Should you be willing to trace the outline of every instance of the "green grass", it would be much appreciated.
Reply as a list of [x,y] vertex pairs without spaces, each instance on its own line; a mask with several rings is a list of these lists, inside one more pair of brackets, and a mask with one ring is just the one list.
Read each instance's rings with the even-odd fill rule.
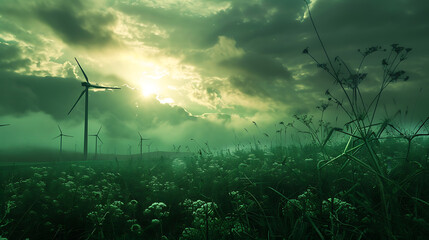
[[[2,172],[0,201],[2,218],[0,234],[10,239],[129,239],[180,239],[385,239],[383,201],[380,197],[377,180],[378,176],[353,160],[345,166],[346,158],[338,159],[322,169],[318,163],[324,159],[315,145],[305,145],[303,153],[291,147],[286,162],[282,157],[260,151],[247,152],[241,151],[236,154],[220,156],[196,156],[178,159],[157,158],[141,161],[100,161],[52,163],[34,166],[25,166]],[[411,162],[421,163],[412,165],[406,169],[402,166],[406,150],[406,143],[396,140],[388,140],[383,148],[382,162],[393,166],[386,175],[385,191],[387,200],[391,205],[389,209],[392,235],[399,239],[423,239],[428,233],[429,209],[426,203],[429,199],[427,161],[428,142],[418,140],[410,153]],[[327,145],[327,153],[332,152],[340,146]],[[370,156],[360,152],[356,157],[364,160]],[[405,149],[399,154],[388,149]]]

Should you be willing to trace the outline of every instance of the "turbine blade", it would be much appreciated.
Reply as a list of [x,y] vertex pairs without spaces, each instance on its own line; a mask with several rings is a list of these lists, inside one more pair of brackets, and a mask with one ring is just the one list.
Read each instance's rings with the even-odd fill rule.
[[9,126],[11,124],[1,124],[0,127],[5,126]]
[[62,135],[59,135],[53,138],[51,139],[53,140],[61,136]]
[[121,88],[115,87],[108,87],[96,85],[91,85],[89,86],[93,88],[108,89],[119,89]]
[[81,98],[87,89],[83,90],[79,97],[71,109],[68,113],[68,115],[71,113],[74,108]]
[[142,140],[142,134],[141,136],[140,132],[138,132],[139,135]]
[[97,137],[100,132],[102,128],[102,127],[101,125],[96,135],[97,135]]
[[81,70],[87,82],[89,83],[88,77],[87,76],[81,66],[76,58],[75,59],[77,63],[78,63],[79,67]]
[[74,136],[68,135],[64,135],[63,136],[68,137],[72,137]]
[[60,132],[62,135],[62,131],[59,125],[57,125]]
[[103,142],[99,136],[97,136],[98,139],[102,144]]

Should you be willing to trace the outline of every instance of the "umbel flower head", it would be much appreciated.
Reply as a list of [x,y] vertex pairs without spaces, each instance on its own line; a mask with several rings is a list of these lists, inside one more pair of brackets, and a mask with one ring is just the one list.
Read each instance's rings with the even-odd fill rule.
[[139,224],[135,223],[130,227],[131,232],[138,233],[142,232],[141,231],[141,226]]
[[167,206],[165,203],[161,202],[153,202],[146,210],[145,208],[144,214],[147,215],[151,215],[156,218],[161,218],[168,217],[169,215],[169,211],[167,210]]

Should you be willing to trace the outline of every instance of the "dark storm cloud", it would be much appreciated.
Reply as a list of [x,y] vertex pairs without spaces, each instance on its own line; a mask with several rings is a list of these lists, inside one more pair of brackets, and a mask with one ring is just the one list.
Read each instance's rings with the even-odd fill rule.
[[23,59],[21,56],[22,54],[21,50],[16,44],[12,43],[4,43],[0,42],[0,69],[4,69],[8,71],[12,71],[22,69],[27,67],[27,65],[31,62],[27,59]]
[[[389,49],[389,44],[399,42],[415,49],[408,60],[400,68],[406,70],[411,77],[408,89],[417,88],[428,84],[428,79],[424,80],[420,78],[428,75],[428,71],[420,65],[420,61],[428,62],[427,52],[429,48],[426,43],[429,39],[429,33],[422,30],[427,28],[429,17],[426,13],[429,8],[429,3],[420,1],[337,1],[328,3],[321,0],[314,5],[313,15],[332,58],[339,55],[349,63],[352,68],[357,67],[361,58],[356,50],[380,44]],[[321,71],[316,67],[310,58],[305,59],[300,53],[305,46],[311,46],[312,53],[322,62],[326,62],[314,32],[308,18],[303,22],[296,21],[297,14],[286,14],[282,11],[287,7],[280,4],[288,4],[294,12],[304,12],[297,10],[305,6],[298,4],[294,6],[284,2],[276,4],[272,2],[264,4],[278,7],[279,11],[272,17],[271,22],[257,21],[245,23],[244,31],[240,31],[239,24],[226,27],[223,34],[236,40],[238,46],[247,51],[253,51],[264,56],[277,56],[287,66],[302,62],[306,70],[313,73],[293,83],[305,86],[303,91],[289,91],[293,85],[285,85],[283,102],[296,108],[296,111],[303,112],[302,108],[312,109],[311,104],[317,105],[321,99],[326,98],[322,95],[327,88],[338,88],[326,72]],[[381,60],[384,56],[377,54],[369,62],[370,78],[362,85],[369,94],[374,94],[379,86],[378,80],[381,75]],[[258,88],[265,89],[259,84],[245,85],[248,81],[243,78],[231,78],[232,82],[239,83],[244,91],[250,94],[257,94]],[[415,91],[400,91],[396,88],[386,92],[386,98],[396,92],[398,97],[405,103],[414,98]],[[416,105],[417,111],[423,117],[429,113],[422,105]]]
[[384,42],[387,40],[395,41],[408,40],[418,40],[419,37],[427,37],[427,33],[423,31],[429,19],[427,12],[429,8],[429,3],[425,1],[414,0],[410,1],[376,1],[364,0],[362,1],[336,1],[332,4],[325,4],[324,1],[317,1],[314,7],[313,14],[317,21],[317,23],[324,32],[325,37],[329,40],[337,42],[344,41],[356,44],[370,40],[381,40]]
[[74,91],[77,82],[73,79],[69,79],[53,77],[42,77],[22,75],[11,72],[0,71],[0,83],[3,86],[0,90],[0,108],[2,115],[11,115],[20,116],[32,112],[37,112],[41,111],[53,116],[54,118],[59,120],[65,118],[69,108],[71,107],[69,99],[74,98],[78,93],[78,91]]
[[253,53],[249,53],[244,56],[223,61],[220,64],[221,66],[235,70],[241,73],[241,74],[250,75],[260,78],[262,80],[267,79],[280,78],[286,80],[290,79],[291,75],[290,74],[285,67],[281,65],[281,63],[271,58]]
[[73,11],[70,10],[75,8],[69,8],[59,5],[61,6],[48,7],[46,8],[42,7],[36,10],[36,14],[41,21],[46,24],[65,42],[71,45],[83,46],[90,45],[93,47],[104,46],[115,43],[112,32],[107,28],[115,21],[115,17],[113,14],[106,12],[95,12],[82,15],[78,12],[86,9],[77,9]]
[[24,27],[36,27],[33,22],[41,22],[50,28],[53,32],[56,35],[67,44],[81,47],[92,48],[99,48],[118,44],[113,33],[110,29],[111,25],[115,23],[116,19],[115,15],[106,9],[99,9],[89,2],[83,1],[45,1],[28,3],[20,1],[14,2],[7,2],[3,3],[3,10],[0,10],[0,14],[15,20],[17,22],[22,23]]
[[291,79],[291,75],[287,69],[279,62],[271,58],[261,55],[251,53],[240,57],[226,60],[221,62],[220,66],[229,70],[231,74],[229,78],[230,81],[235,88],[248,95],[253,96],[259,96],[262,98],[267,98],[278,99],[283,97],[283,93],[277,91],[284,88],[284,83]]
[[[427,54],[429,47],[425,42],[429,41],[429,36],[428,32],[423,30],[429,21],[429,16],[425,13],[429,7],[428,1],[373,1],[365,0],[363,1],[336,1],[330,4],[326,4],[325,1],[317,1],[314,6],[312,13],[321,36],[330,55],[333,58],[338,55],[342,57],[351,67],[355,67],[359,64],[360,56],[355,50],[378,45],[388,48],[390,44],[397,43],[414,49],[408,61],[415,62],[423,55],[427,62]],[[317,58],[325,62],[321,48],[310,22],[308,18],[303,22],[302,27],[306,27],[308,32],[308,38],[305,43]],[[373,64],[380,65],[381,59]],[[407,69],[412,71],[412,68]]]
[[216,29],[217,35],[223,35],[235,39],[240,47],[246,50],[258,53],[264,55],[279,57],[286,53],[290,52],[290,45],[299,41],[297,37],[305,31],[295,19],[296,19],[303,6],[303,1],[261,1],[261,4],[252,4],[240,1],[234,1],[232,9],[229,11],[216,16],[217,25],[220,26]]

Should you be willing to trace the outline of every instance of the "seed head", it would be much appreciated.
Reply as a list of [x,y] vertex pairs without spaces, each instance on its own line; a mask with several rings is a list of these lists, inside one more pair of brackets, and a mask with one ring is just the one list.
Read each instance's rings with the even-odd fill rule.
[[308,54],[309,53],[308,48],[307,46],[302,52],[304,54]]
[[331,96],[331,94],[328,88],[325,92],[325,95]]

